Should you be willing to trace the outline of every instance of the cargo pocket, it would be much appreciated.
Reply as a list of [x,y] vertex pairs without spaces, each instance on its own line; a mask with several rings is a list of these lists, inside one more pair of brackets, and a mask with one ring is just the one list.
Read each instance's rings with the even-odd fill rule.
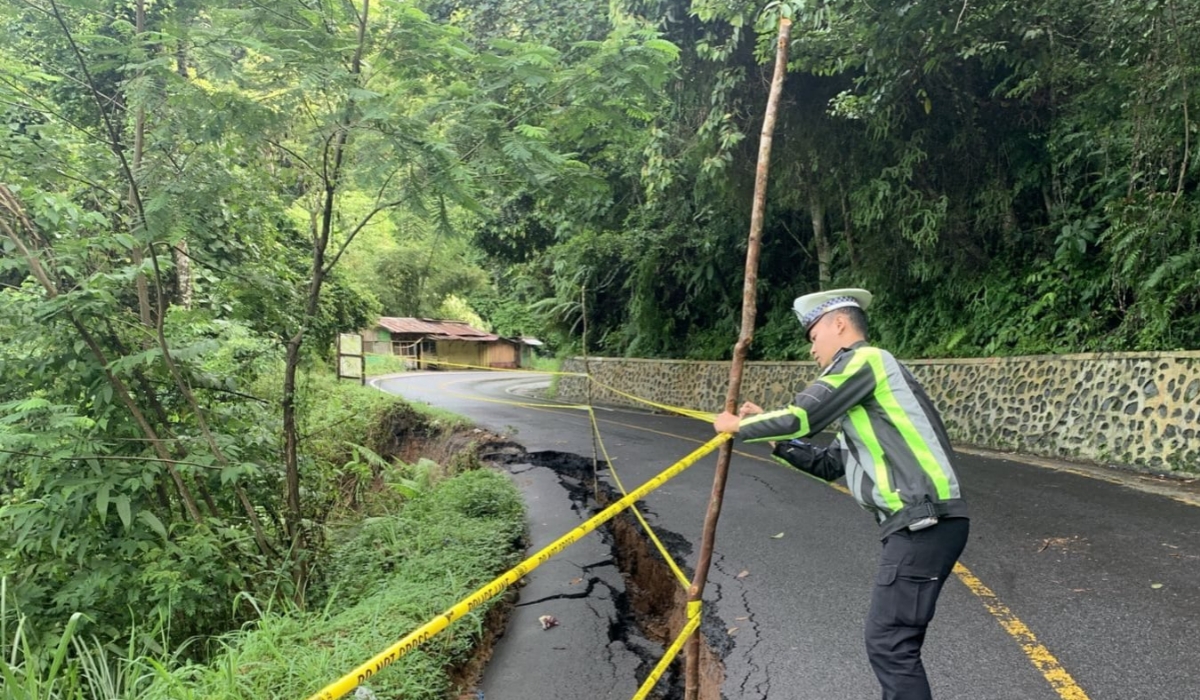
[[941,582],[938,578],[934,577],[898,573],[895,588],[901,588],[905,589],[906,604],[897,610],[897,621],[906,626],[923,628],[927,626],[934,616],[936,603],[940,589]]
[[901,572],[898,565],[887,564],[880,566],[877,573],[876,586],[873,594],[871,616],[875,623],[885,626],[917,627],[924,628],[932,617],[940,582],[935,578],[910,575],[908,572]]

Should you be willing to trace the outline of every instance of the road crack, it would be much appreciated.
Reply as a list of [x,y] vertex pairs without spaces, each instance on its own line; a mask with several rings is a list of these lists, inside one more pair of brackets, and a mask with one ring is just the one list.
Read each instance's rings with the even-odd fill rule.
[[764,667],[760,666],[756,659],[755,652],[762,640],[759,623],[755,620],[755,616],[750,604],[748,587],[738,583],[738,578],[725,568],[723,556],[717,554],[714,558],[713,567],[733,581],[730,585],[738,585],[741,608],[745,613],[746,620],[737,622],[748,623],[748,629],[742,625],[737,625],[739,634],[736,640],[730,635],[726,635],[729,639],[730,651],[741,642],[749,644],[743,653],[746,665],[751,669],[742,678],[739,684],[739,697],[748,698],[746,685],[760,673],[766,680],[757,680],[752,691],[758,693],[760,698],[767,698],[760,689],[765,682],[769,690],[769,677]]
[[[519,604],[523,606],[561,599],[587,599],[602,587],[608,589],[616,615],[609,617],[607,662],[615,671],[614,646],[620,643],[638,662],[634,673],[641,684],[686,623],[686,591],[681,587],[660,554],[649,541],[632,514],[626,511],[595,530],[612,552],[612,557],[580,567],[585,574],[600,567],[615,566],[624,578],[624,587],[615,586],[598,576],[589,576],[586,590],[543,597]],[[481,448],[482,458],[493,463],[547,468],[554,472],[572,503],[572,509],[587,519],[623,496],[602,475],[609,465],[577,454],[553,451],[527,452],[516,442],[497,442]],[[705,605],[702,627],[700,700],[720,700],[724,674],[723,656],[731,646],[713,650],[711,640],[729,638],[724,624],[716,614],[716,602]],[[677,658],[660,680],[653,697],[668,700],[683,698],[683,658]],[[680,534],[656,527],[655,532],[675,561],[686,562],[693,545]],[[655,517],[640,501],[636,506],[649,518]],[[684,564],[687,577],[694,573]],[[719,603],[720,587],[714,586]],[[595,614],[601,614],[588,604]]]

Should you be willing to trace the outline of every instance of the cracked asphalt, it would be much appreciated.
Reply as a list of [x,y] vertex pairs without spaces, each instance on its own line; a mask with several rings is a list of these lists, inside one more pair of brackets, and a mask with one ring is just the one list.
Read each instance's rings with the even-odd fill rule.
[[[1197,494],[1170,483],[1089,469],[1052,469],[1042,460],[960,453],[961,478],[972,509],[972,537],[961,560],[1012,616],[1003,627],[993,607],[959,579],[947,582],[924,649],[935,698],[974,700],[1144,700],[1200,698],[1200,512]],[[705,634],[725,664],[724,697],[811,700],[867,699],[880,695],[863,650],[861,629],[879,550],[877,527],[844,493],[770,462],[734,456],[706,597]],[[628,699],[662,650],[629,624],[628,595],[609,544],[595,532],[531,574],[479,688],[486,700],[529,697]],[[494,401],[538,402],[522,394],[535,379],[525,374],[415,373],[375,382],[380,388],[466,415],[532,451],[556,451],[591,457],[593,450],[586,412],[518,407]],[[604,409],[597,412],[608,452],[627,487],[639,485],[712,436],[711,427],[690,419]],[[692,573],[716,457],[710,456],[648,496],[644,513]],[[507,467],[524,492],[529,509],[532,552],[557,538],[585,517],[567,489],[573,484],[547,467],[513,463]],[[1071,688],[1053,684],[1031,659],[1033,638],[1015,633],[1015,619],[1074,681]],[[548,613],[561,623],[544,632],[537,620]],[[737,450],[763,458],[766,448],[739,444]]]

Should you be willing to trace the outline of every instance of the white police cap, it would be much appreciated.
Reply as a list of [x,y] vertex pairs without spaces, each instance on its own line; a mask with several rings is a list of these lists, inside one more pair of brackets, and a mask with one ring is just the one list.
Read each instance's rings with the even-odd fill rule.
[[806,295],[796,298],[793,305],[793,310],[806,332],[818,320],[827,313],[836,309],[851,307],[857,307],[864,310],[868,308],[872,300],[872,294],[864,289],[851,288],[825,291]]

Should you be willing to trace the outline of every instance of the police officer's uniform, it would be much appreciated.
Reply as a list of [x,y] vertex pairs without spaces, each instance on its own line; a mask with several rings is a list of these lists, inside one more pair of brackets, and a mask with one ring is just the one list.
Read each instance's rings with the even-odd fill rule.
[[[779,440],[772,455],[778,460],[829,482],[845,475],[850,494],[880,523],[883,549],[865,630],[868,658],[882,686],[884,700],[929,700],[931,696],[920,654],[927,625],[933,617],[939,592],[965,545],[969,528],[966,506],[953,465],[954,454],[939,414],[912,375],[889,353],[861,342],[841,350],[817,380],[800,392],[786,408],[741,419],[738,436],[749,442]],[[795,310],[806,330],[827,312],[850,306],[867,307],[871,297],[865,290],[838,290],[797,298]],[[796,439],[814,435],[839,419],[839,432],[832,446],[822,449]]]

